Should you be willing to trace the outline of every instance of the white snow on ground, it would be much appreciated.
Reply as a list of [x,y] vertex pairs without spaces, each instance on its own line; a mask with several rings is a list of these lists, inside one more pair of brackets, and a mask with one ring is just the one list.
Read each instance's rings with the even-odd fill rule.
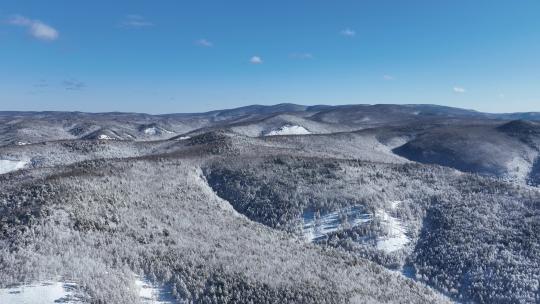
[[174,132],[167,130],[163,128],[152,126],[154,127],[151,127],[144,129],[144,133],[148,135],[156,135],[164,133],[173,134]]
[[31,143],[20,141],[16,142],[15,144],[20,146],[24,145],[28,145]]
[[[333,232],[343,229],[349,229],[366,223],[370,221],[375,217],[380,221],[385,231],[385,236],[378,236],[374,245],[378,249],[390,253],[401,249],[411,240],[405,235],[406,230],[399,219],[391,216],[383,209],[377,210],[374,215],[365,212],[361,206],[354,206],[345,208],[332,212],[320,215],[312,211],[306,211],[303,215],[303,233],[306,241],[313,242],[318,240]],[[390,201],[389,205],[391,209],[396,209],[402,201]]]
[[164,287],[160,287],[156,286],[147,280],[137,277],[135,281],[135,286],[137,290],[142,303],[147,304],[163,304],[176,303],[171,291]]
[[42,282],[34,284],[0,289],[0,303],[13,304],[47,304],[62,303],[66,304],[71,303],[81,303],[78,299],[74,291],[76,284],[63,282]]
[[192,138],[189,136],[183,136],[181,137],[177,138],[180,140],[186,140]]
[[303,233],[306,240],[312,242],[317,240],[332,232],[342,229],[349,229],[351,228],[367,222],[371,220],[371,215],[366,213],[362,207],[358,206],[343,208],[333,212],[318,215],[316,212],[310,211],[304,212],[303,218],[304,222],[303,227]]
[[[0,288],[0,304],[54,304],[58,303],[69,304],[82,303],[81,298],[76,292],[77,285],[74,283],[53,281],[43,282],[17,286],[6,288]],[[169,304],[176,303],[175,299],[170,288],[156,286],[147,280],[136,277],[134,284],[138,295],[142,303],[147,304]]]
[[402,201],[397,200],[395,201],[391,201],[389,202],[390,206],[392,209],[396,209],[402,202]]
[[302,135],[311,134],[311,132],[305,128],[301,126],[295,125],[285,125],[281,127],[270,131],[263,135],[267,136],[286,135]]
[[27,161],[11,160],[0,160],[0,174],[4,174],[9,172],[18,170],[24,168],[28,163]]
[[172,131],[171,131],[161,128],[161,131],[165,133],[172,134],[176,133]]
[[145,129],[144,128],[144,133],[148,135],[154,135],[158,134],[159,131],[158,130],[156,127],[150,127]]
[[105,134],[100,134],[98,137],[99,140],[112,140],[115,139]]
[[387,232],[387,236],[383,237],[378,237],[376,245],[377,249],[390,253],[402,249],[409,241],[409,240],[405,233],[406,230],[403,226],[400,220],[396,218],[389,215],[386,211],[381,209],[376,212],[375,215],[382,223]]
[[522,181],[526,181],[529,174],[532,168],[532,163],[523,158],[524,157],[514,157],[506,163],[506,167],[509,169],[508,173],[506,177],[511,180],[516,179]]

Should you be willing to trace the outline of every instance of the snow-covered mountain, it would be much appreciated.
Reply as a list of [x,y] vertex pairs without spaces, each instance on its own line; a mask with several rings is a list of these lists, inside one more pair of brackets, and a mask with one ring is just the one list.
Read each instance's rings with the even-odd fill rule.
[[128,113],[0,112],[0,303],[23,303],[36,300],[86,303],[433,303],[454,301],[469,303],[537,303],[540,275],[540,189],[540,129],[534,113],[496,115],[429,105],[383,105],[305,106],[284,104],[273,106],[253,106],[205,113],[153,115]]

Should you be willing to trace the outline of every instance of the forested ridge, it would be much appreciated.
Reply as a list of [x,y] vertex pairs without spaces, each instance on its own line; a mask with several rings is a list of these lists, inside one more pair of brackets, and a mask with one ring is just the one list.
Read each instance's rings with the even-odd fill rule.
[[68,297],[58,301],[81,303],[145,303],[143,283],[166,295],[168,299],[151,299],[167,303],[432,303],[453,301],[460,303],[540,303],[540,128],[538,122],[521,120],[538,117],[534,113],[492,114],[427,105],[393,105],[305,106],[284,104],[273,106],[256,106],[204,113],[155,115],[124,113],[0,113],[0,296],[14,296],[34,286],[69,288]]

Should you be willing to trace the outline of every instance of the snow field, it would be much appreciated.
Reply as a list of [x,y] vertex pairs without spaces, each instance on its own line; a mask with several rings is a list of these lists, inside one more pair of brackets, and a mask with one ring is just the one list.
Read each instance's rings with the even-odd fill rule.
[[[375,218],[380,220],[386,235],[377,237],[375,247],[378,249],[387,253],[391,253],[402,249],[410,241],[406,234],[406,229],[400,220],[392,216],[383,209],[376,210],[375,214],[366,213],[364,209],[360,206],[354,206],[341,209],[324,214],[320,214],[312,211],[305,211],[303,217],[303,235],[307,242],[314,242],[323,238],[329,234],[336,231],[349,229],[367,223]],[[389,205],[391,209],[396,209],[402,201],[390,201]]]
[[291,135],[304,135],[311,134],[311,132],[305,128],[301,126],[295,125],[285,125],[281,127],[270,131],[264,134],[266,136]]
[[13,304],[47,304],[62,303],[66,304],[75,303],[82,303],[77,297],[74,291],[77,284],[64,282],[42,282],[40,283],[32,284],[0,289],[0,303]]
[[21,169],[25,167],[28,163],[28,161],[12,160],[0,160],[0,174],[3,174]]

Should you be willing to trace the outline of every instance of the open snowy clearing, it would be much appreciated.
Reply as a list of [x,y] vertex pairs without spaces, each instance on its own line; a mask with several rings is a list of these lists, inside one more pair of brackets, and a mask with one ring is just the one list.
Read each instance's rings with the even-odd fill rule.
[[115,139],[105,134],[102,134],[98,136],[98,139],[101,140],[113,140]]
[[148,135],[155,135],[160,133],[160,130],[158,128],[154,127],[152,127],[144,129],[144,133]]
[[0,160],[0,174],[4,174],[9,172],[18,170],[24,168],[28,163],[27,161],[11,160]]
[[[49,281],[0,289],[0,303],[13,304],[47,304],[62,303],[66,304],[73,303],[82,303],[81,297],[76,294],[77,284],[65,282],[55,282]],[[158,286],[145,279],[137,277],[134,283],[136,291],[143,304],[165,304],[176,303],[170,288]]]
[[165,287],[157,286],[149,281],[138,277],[137,278],[134,283],[142,303],[147,304],[163,304],[176,303],[171,290]]
[[295,125],[286,125],[279,128],[270,131],[264,134],[266,136],[288,135],[304,135],[311,134],[311,132],[305,128],[301,126]]
[[28,285],[24,285],[13,287],[0,289],[0,303],[13,304],[47,304],[62,303],[66,304],[71,303],[82,303],[75,293],[76,285],[77,284],[64,282],[44,282]]
[[402,249],[409,241],[409,240],[405,233],[405,229],[402,224],[400,220],[396,218],[389,215],[386,211],[381,209],[377,211],[375,215],[382,223],[385,230],[386,230],[387,236],[383,237],[378,237],[376,245],[377,249],[390,253]]
[[365,213],[364,209],[359,206],[354,206],[341,209],[328,213],[322,215],[312,211],[308,211],[304,212],[303,219],[304,223],[303,228],[304,236],[307,241],[312,242],[322,238],[330,233],[343,229],[349,229],[372,220],[371,214]]
[[[377,210],[374,215],[366,212],[361,206],[354,206],[341,209],[324,214],[318,214],[317,212],[309,211],[304,212],[303,219],[303,234],[305,239],[310,242],[314,242],[323,238],[329,234],[336,231],[349,229],[367,223],[375,218],[380,221],[385,231],[385,236],[376,238],[375,247],[380,250],[389,253],[402,249],[411,240],[405,235],[406,230],[400,220],[390,215],[383,209]],[[396,209],[402,201],[391,201],[389,204],[391,209]]]
[[174,134],[174,132],[167,130],[163,128],[157,127],[153,126],[155,127],[149,127],[144,129],[143,132],[147,135],[153,135],[168,134]]

